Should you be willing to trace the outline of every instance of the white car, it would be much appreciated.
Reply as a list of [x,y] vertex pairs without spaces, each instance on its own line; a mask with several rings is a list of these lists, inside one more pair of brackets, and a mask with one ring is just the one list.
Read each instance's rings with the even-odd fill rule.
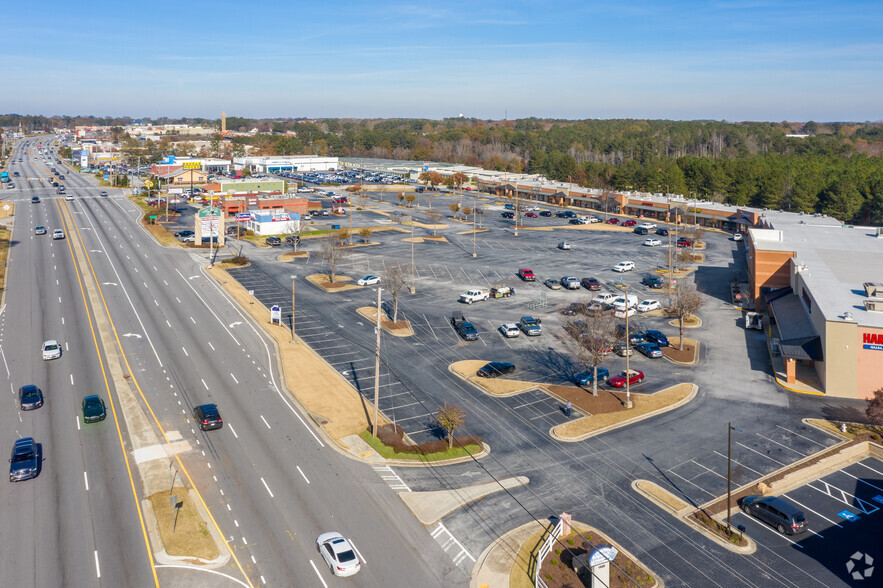
[[736,241],[741,241],[743,240],[743,236],[742,233],[738,233],[738,232],[734,234],[733,235],[733,240]]
[[565,250],[570,250],[571,246],[569,242],[563,241],[565,242],[561,242],[556,246],[560,249]]
[[589,224],[600,223],[602,222],[602,219],[596,216],[589,216],[587,217]]
[[42,356],[43,360],[49,360],[56,359],[61,357],[61,347],[56,340],[46,340],[42,345]]
[[361,286],[365,286],[372,285],[380,283],[381,279],[379,276],[372,275],[368,275],[358,280],[357,284]]
[[317,538],[317,549],[334,575],[341,577],[351,576],[357,573],[360,569],[361,561],[356,551],[350,542],[339,533],[335,532],[329,532],[321,535]]
[[505,323],[498,328],[505,338],[514,338],[520,336],[520,330],[515,323]]
[[637,309],[640,312],[647,312],[661,308],[661,304],[658,300],[652,299],[646,299],[638,304]]
[[616,318],[624,318],[634,316],[638,311],[634,308],[629,308],[627,309],[623,306],[617,308],[614,312],[613,316]]
[[74,199],[74,197],[70,194],[66,194],[65,196],[65,200],[68,201],[73,201]]
[[658,226],[657,225],[653,223],[648,222],[644,222],[640,224],[639,224],[637,228],[644,228],[649,230],[654,229]]
[[653,238],[647,238],[643,244],[644,246],[653,247],[661,245],[661,241],[659,239]]
[[608,293],[600,293],[593,298],[592,298],[591,302],[603,305],[607,305],[612,304],[613,300],[615,300],[616,296],[612,294]]
[[53,240],[65,239],[65,234],[63,230],[61,229],[55,229],[53,232],[52,236]]
[[614,271],[622,273],[622,272],[631,271],[635,269],[635,264],[631,261],[622,261],[612,268]]

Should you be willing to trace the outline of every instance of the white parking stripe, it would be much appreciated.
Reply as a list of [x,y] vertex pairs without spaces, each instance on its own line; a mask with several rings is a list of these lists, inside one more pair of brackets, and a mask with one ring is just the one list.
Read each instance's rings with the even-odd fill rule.
[[768,456],[739,442],[737,442],[737,446],[738,445],[771,461],[780,465],[780,466],[784,466],[788,464],[786,464]]
[[860,482],[862,482],[869,486],[879,491],[883,492],[883,488],[876,486],[865,480],[849,473],[844,470],[839,470],[839,473],[842,473]]
[[842,529],[843,527],[838,523],[811,509],[805,505],[799,502],[792,497],[786,494],[781,495],[804,509],[810,512],[836,526]]

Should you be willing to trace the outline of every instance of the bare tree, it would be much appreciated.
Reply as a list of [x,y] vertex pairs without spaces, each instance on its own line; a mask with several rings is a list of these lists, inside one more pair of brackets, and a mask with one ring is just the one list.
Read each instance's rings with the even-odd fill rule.
[[289,221],[285,226],[284,233],[295,236],[292,242],[295,251],[297,251],[297,247],[299,244],[300,239],[300,235],[302,232],[302,221]]
[[449,205],[449,209],[451,212],[453,217],[456,218],[458,217],[459,209],[459,204],[455,202],[450,204]]
[[486,214],[486,210],[481,207],[476,207],[473,212],[476,216],[478,228],[482,228],[482,220]]
[[586,313],[579,313],[565,320],[563,326],[563,334],[559,337],[574,353],[579,361],[586,369],[591,371],[593,376],[592,394],[597,396],[597,368],[606,358],[616,341],[615,319],[610,315],[600,315],[590,316]]
[[399,202],[400,200],[400,205],[404,202],[405,198],[405,194],[403,193],[399,193],[398,196]]
[[454,432],[458,429],[463,427],[465,423],[465,412],[456,404],[448,406],[447,400],[444,406],[439,408],[436,416],[436,420],[439,426],[445,431],[448,442],[449,449],[452,448],[454,439]]
[[697,290],[694,284],[681,280],[678,283],[674,291],[671,302],[668,308],[668,313],[678,319],[679,323],[679,350],[683,350],[684,333],[685,331],[684,320],[688,317],[693,316],[704,304],[704,300],[701,295]]
[[394,262],[396,263],[386,268],[382,278],[382,284],[385,288],[388,294],[392,297],[393,305],[393,314],[392,318],[393,322],[397,322],[399,296],[407,284],[408,278],[408,274],[400,262]]
[[878,425],[883,425],[883,388],[875,390],[871,398],[866,399],[868,405],[866,409],[866,415],[873,424]]
[[322,238],[319,242],[319,253],[320,257],[328,268],[330,282],[334,283],[336,268],[346,255],[347,250],[341,247],[339,243],[338,236],[329,236]]
[[427,216],[429,216],[431,221],[433,225],[433,236],[436,236],[436,230],[438,225],[443,217],[442,213],[435,211],[427,212]]
[[473,213],[473,209],[472,208],[467,206],[462,209],[462,213],[464,216],[464,218],[466,218]]
[[370,227],[362,227],[358,232],[359,235],[362,239],[366,244],[369,240],[374,230]]
[[404,200],[408,203],[408,207],[410,208],[415,200],[416,200],[416,196],[413,194],[407,194],[404,196]]

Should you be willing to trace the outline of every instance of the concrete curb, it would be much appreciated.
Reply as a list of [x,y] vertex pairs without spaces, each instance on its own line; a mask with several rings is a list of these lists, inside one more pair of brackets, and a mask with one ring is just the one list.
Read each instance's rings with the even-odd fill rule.
[[[381,329],[389,335],[402,338],[412,336],[415,334],[411,325],[410,321],[406,321],[408,324],[408,328],[407,332],[399,333],[392,330],[383,324],[383,320],[381,320]],[[373,307],[363,307],[356,310],[357,314],[376,325],[376,309]],[[362,313],[363,308],[370,308],[374,315],[374,316],[367,315],[367,311]]]
[[698,392],[699,387],[695,384],[691,384],[692,388],[690,393],[683,399],[671,405],[656,410],[646,414],[641,415],[583,434],[573,437],[563,437],[554,433],[554,427],[550,429],[550,436],[555,439],[562,442],[577,442],[624,427],[628,426],[635,423],[676,409],[688,403],[694,399]]
[[470,503],[481,499],[491,494],[505,490],[529,484],[529,478],[522,476],[517,476],[499,480],[499,482],[487,482],[454,489],[423,492],[410,492],[399,493],[399,496],[421,523],[427,526],[432,525],[444,517]]
[[695,346],[694,358],[689,362],[684,362],[672,359],[664,355],[663,354],[663,358],[669,362],[674,364],[683,366],[692,367],[698,365],[700,359],[701,343],[700,341],[695,339],[690,339],[695,342],[696,348]]
[[[156,516],[149,500],[144,499],[140,502],[145,513],[151,515],[145,517],[145,521],[152,546],[160,546],[159,550],[153,552],[154,558],[158,564],[168,564],[185,565],[195,568],[216,568],[226,565],[231,557],[226,541],[217,532],[213,526],[205,525],[217,545],[220,555],[216,558],[209,560],[192,556],[173,556],[166,553],[156,521]],[[197,508],[204,521],[207,517],[200,503],[194,499],[192,490],[188,490],[191,501]]]
[[530,386],[517,391],[502,393],[496,393],[492,392],[483,386],[477,381],[472,379],[473,377],[477,378],[477,376],[465,376],[453,368],[453,364],[448,364],[448,371],[456,376],[480,390],[482,393],[495,398],[504,398],[518,395],[535,390],[539,389],[545,393],[550,394],[541,384],[516,380]]
[[[668,505],[648,491],[641,487],[641,482],[655,485],[659,491],[671,493],[648,480],[637,479],[632,481],[631,485],[632,489],[676,519],[691,527],[709,539],[732,552],[742,555],[750,555],[756,552],[758,546],[751,538],[743,534],[743,536],[747,542],[746,546],[742,547],[725,540],[716,534],[711,532],[692,518],[692,514],[698,509],[691,505],[679,510],[674,510]],[[683,502],[680,498],[674,497],[679,501]]]

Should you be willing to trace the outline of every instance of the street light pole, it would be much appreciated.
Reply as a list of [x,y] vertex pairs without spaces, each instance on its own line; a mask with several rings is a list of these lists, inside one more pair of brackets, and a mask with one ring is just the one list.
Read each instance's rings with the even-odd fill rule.
[[415,279],[414,268],[414,220],[412,216],[411,221],[411,283],[410,292],[412,295],[416,293]]
[[475,199],[473,196],[473,205],[472,209],[473,223],[473,250],[472,257],[475,258],[477,257],[476,246],[476,216]]
[[740,432],[743,430],[733,427],[728,421],[728,452],[727,457],[728,461],[727,468],[727,527],[728,535],[731,531],[731,434],[733,430]]
[[625,289],[625,304],[626,326],[626,337],[625,341],[626,349],[626,374],[625,381],[627,398],[626,399],[626,408],[628,409],[632,408],[632,403],[630,399],[630,356],[632,351],[630,343],[629,326],[629,309],[628,287],[626,284]]
[[292,292],[291,290],[292,298],[292,302],[291,325],[291,342],[295,344],[295,281],[298,275],[291,275],[292,285]]
[[374,414],[372,424],[372,436],[376,438],[377,425],[379,409],[379,392],[380,348],[381,326],[381,295],[382,289],[378,286],[377,299],[376,315],[377,314],[376,328],[375,371],[374,384]]

